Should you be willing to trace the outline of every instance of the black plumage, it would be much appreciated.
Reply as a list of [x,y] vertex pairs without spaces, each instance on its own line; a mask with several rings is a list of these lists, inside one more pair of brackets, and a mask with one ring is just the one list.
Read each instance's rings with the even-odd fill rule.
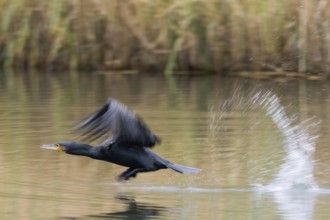
[[132,177],[136,177],[137,173],[154,171],[169,168],[180,173],[196,173],[201,170],[197,168],[188,167],[172,163],[149,150],[149,149],[160,143],[160,138],[150,131],[150,130],[140,117],[131,111],[124,105],[115,99],[109,98],[107,103],[81,121],[75,128],[75,132],[83,137],[86,142],[90,142],[110,133],[110,137],[100,144],[94,147],[90,145],[76,142],[61,142],[54,144],[47,144],[42,146],[43,148],[63,151],[69,154],[85,156],[117,164],[129,168],[117,177],[122,180],[127,180]]

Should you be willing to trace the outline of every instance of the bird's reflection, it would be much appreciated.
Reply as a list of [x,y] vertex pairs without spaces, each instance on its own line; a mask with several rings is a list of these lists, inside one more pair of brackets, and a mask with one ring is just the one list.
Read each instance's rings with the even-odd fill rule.
[[122,203],[126,205],[127,205],[126,210],[116,212],[106,213],[102,213],[94,215],[91,215],[79,217],[73,217],[61,218],[64,219],[70,219],[74,220],[81,219],[117,219],[138,220],[155,219],[155,217],[161,216],[165,216],[165,215],[169,210],[169,208],[147,203],[141,203],[136,201],[134,196],[126,195],[117,195],[115,198]]

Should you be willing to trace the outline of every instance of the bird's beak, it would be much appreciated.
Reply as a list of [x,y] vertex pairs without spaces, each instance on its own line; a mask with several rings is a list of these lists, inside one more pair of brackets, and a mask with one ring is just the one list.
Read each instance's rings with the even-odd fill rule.
[[52,150],[56,150],[57,152],[61,152],[63,151],[62,147],[58,144],[44,144],[40,146],[42,147],[40,148]]

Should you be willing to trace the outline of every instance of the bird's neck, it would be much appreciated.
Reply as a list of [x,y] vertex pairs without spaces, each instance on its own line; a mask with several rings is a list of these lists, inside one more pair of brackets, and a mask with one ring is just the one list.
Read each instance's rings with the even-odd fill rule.
[[79,144],[79,148],[77,148],[73,150],[67,151],[66,153],[74,155],[85,156],[90,157],[96,159],[98,158],[99,152],[99,148],[91,146],[92,145],[84,144]]

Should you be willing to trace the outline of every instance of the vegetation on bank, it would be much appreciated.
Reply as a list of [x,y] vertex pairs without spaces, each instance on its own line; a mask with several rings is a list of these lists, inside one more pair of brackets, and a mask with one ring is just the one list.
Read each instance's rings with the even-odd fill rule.
[[146,0],[17,0],[0,0],[0,67],[9,68],[70,69],[117,70],[128,69],[164,71],[169,74],[174,70],[201,71],[218,72],[248,70],[295,71],[313,73],[330,73],[330,3],[326,0],[222,0],[166,0],[162,1]]

